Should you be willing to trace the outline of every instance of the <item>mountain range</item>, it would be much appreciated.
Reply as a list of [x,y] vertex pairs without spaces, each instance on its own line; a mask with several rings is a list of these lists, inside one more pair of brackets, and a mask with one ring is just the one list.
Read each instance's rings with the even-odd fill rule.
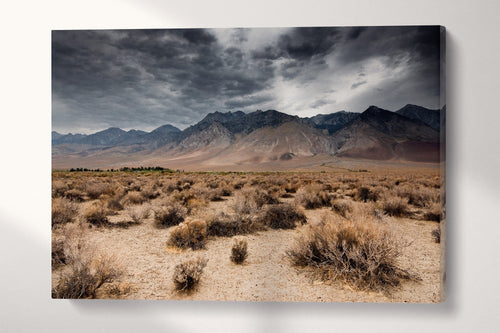
[[360,113],[342,111],[330,114],[321,114],[308,118],[302,118],[273,110],[245,113],[241,111],[221,113],[217,112],[210,113],[199,122],[183,130],[168,124],[161,126],[150,132],[112,128],[88,135],[80,134],[62,134],[52,131],[52,159],[54,168],[85,167],[110,167],[135,164],[142,165],[167,163],[177,165],[202,165],[207,167],[219,165],[253,165],[275,163],[287,163],[292,160],[324,156],[339,158],[422,162],[429,163],[440,162],[440,132],[444,125],[444,110],[434,110],[409,104],[394,112],[372,106]]

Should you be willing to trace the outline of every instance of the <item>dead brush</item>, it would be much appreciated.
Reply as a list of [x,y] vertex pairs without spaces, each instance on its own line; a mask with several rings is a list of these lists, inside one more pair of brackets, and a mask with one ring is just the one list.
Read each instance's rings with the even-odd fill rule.
[[332,201],[332,210],[336,213],[345,218],[346,218],[349,213],[352,213],[353,209],[352,204],[349,200],[343,200],[337,199]]
[[167,246],[174,246],[183,249],[192,248],[190,249],[196,250],[204,248],[207,234],[207,225],[205,221],[196,219],[188,220],[180,224],[172,230],[172,231],[167,242]]
[[434,204],[439,202],[439,189],[423,188],[417,188],[410,191],[408,198],[408,203],[413,205],[417,207],[430,207]]
[[154,188],[156,187],[152,185],[148,185],[150,186],[146,186],[142,189],[141,194],[145,202],[146,201],[151,200],[156,198],[160,196],[160,192]]
[[73,222],[76,215],[78,211],[77,205],[73,202],[67,199],[58,197],[52,200],[52,227],[68,223]]
[[125,194],[118,194],[120,195],[116,195],[108,199],[107,204],[107,208],[115,212],[123,210],[124,207],[123,206],[120,201],[121,201],[124,195]]
[[[111,282],[122,274],[122,269],[116,258],[111,255],[105,255],[98,250],[93,243],[89,242],[87,235],[88,230],[78,225],[68,225],[63,232],[61,240],[52,243],[57,247],[63,247],[59,251],[63,254],[65,267],[52,289],[52,298],[68,298],[72,299],[83,298],[94,298],[97,290],[105,283]],[[62,241],[61,245],[57,244]]]
[[64,251],[64,239],[58,238],[60,239],[54,239],[53,237],[51,247],[52,248],[51,253],[51,262],[52,270],[57,269],[57,268],[66,264],[67,259],[66,255]]
[[332,198],[330,194],[323,190],[323,187],[320,185],[308,185],[298,190],[295,196],[295,203],[307,209],[311,209],[320,208],[326,206],[330,206]]
[[68,188],[68,184],[65,182],[61,180],[53,180],[52,183],[52,198],[60,197],[64,196],[64,195]]
[[441,239],[441,230],[439,226],[438,228],[434,229],[431,233],[431,234],[433,238],[436,243],[440,243]]
[[404,244],[396,239],[389,231],[368,220],[359,223],[343,220],[345,221],[332,221],[306,226],[292,248],[286,252],[293,265],[301,267],[309,266],[315,268],[322,278],[328,280],[339,280],[347,283],[357,289],[364,290],[369,289],[374,290],[385,289],[389,287],[398,286],[402,280],[411,278],[410,274],[397,266],[397,261],[401,254],[400,250]]
[[355,200],[362,202],[372,201],[376,202],[378,198],[376,193],[370,188],[366,186],[362,186],[357,189],[355,196]]
[[107,211],[102,203],[93,203],[84,210],[83,217],[86,222],[93,226],[99,227],[106,226],[110,224],[107,216]]
[[203,190],[201,195],[205,200],[214,202],[217,201],[223,201],[223,192],[222,188],[218,187],[219,188],[212,188]]
[[246,259],[248,255],[248,244],[246,240],[245,239],[235,238],[232,245],[231,254],[230,258],[233,263],[238,264],[242,264]]
[[101,255],[96,258],[90,257],[81,257],[73,258],[68,271],[64,272],[54,288],[52,290],[52,298],[74,299],[85,298],[94,298],[97,290],[100,287],[105,283],[111,282],[116,278],[121,275],[121,270],[115,266],[116,261],[113,257]]
[[108,184],[102,183],[98,183],[92,182],[85,185],[85,191],[88,197],[93,200],[98,199],[101,195],[105,194],[110,195],[114,195],[115,191],[114,187]]
[[77,202],[82,202],[86,200],[85,196],[86,196],[85,192],[81,191],[80,189],[72,188],[70,189],[69,189],[64,193],[64,197],[70,200]]
[[295,228],[299,224],[305,224],[307,221],[306,217],[304,213],[293,206],[289,204],[277,204],[273,205],[269,205],[265,210],[260,218],[260,223],[273,229],[291,229]]
[[260,230],[264,230],[266,228],[262,224],[256,221],[249,216],[237,215],[230,215],[223,212],[219,212],[221,213],[215,214],[207,219],[207,235],[210,236],[227,237],[231,237],[237,235],[249,234]]
[[250,215],[256,213],[259,207],[251,194],[251,190],[245,190],[245,189],[236,195],[235,200],[233,206],[234,211],[239,215]]
[[188,260],[177,265],[174,270],[173,279],[174,285],[176,290],[180,292],[190,292],[198,285],[202,275],[203,271],[207,264],[208,260],[204,258],[197,258]]
[[243,194],[249,196],[255,203],[258,208],[259,208],[266,204],[275,204],[279,203],[278,197],[279,195],[274,193],[270,193],[269,191],[258,188],[252,188],[254,189],[243,190]]
[[441,209],[441,205],[438,203],[433,203],[427,210],[424,214],[423,217],[425,220],[439,222],[441,221],[441,214],[442,216]]
[[382,202],[381,206],[385,213],[386,213],[391,216],[398,217],[407,217],[411,215],[408,206],[407,200],[398,197],[394,197],[392,198],[388,198],[384,201]]
[[138,191],[130,191],[125,195],[121,201],[122,206],[123,205],[139,205],[143,203],[148,200]]
[[187,215],[187,209],[178,203],[168,202],[162,207],[154,211],[154,220],[156,228],[166,228],[177,225],[184,221]]
[[141,207],[128,207],[127,209],[127,213],[131,219],[131,221],[135,224],[139,224],[141,223],[148,218],[151,214],[151,207],[149,206],[143,206]]

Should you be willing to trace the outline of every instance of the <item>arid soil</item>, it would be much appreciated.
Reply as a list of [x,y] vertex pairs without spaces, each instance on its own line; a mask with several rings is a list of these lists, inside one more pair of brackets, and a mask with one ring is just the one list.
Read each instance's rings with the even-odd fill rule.
[[[53,242],[63,239],[65,243],[71,243],[73,238],[79,238],[96,253],[103,253],[113,258],[113,264],[122,274],[101,284],[91,297],[100,298],[193,300],[348,302],[438,302],[442,299],[441,270],[441,244],[436,242],[433,232],[440,226],[438,222],[429,220],[427,213],[439,202],[439,171],[433,168],[409,171],[403,170],[389,174],[380,171],[323,173],[210,174],[112,173],[80,173],[58,172],[53,174],[53,200],[61,198],[76,207],[74,217],[63,223],[53,225]],[[354,218],[360,212],[372,211],[379,215],[374,221],[390,232],[398,242],[400,254],[397,260],[398,267],[412,275],[411,280],[402,280],[399,286],[361,290],[341,280],[322,279],[314,267],[300,267],[293,265],[287,253],[294,245],[295,241],[308,226],[318,224],[336,215],[330,204],[336,200],[345,200],[353,210],[345,218]],[[175,226],[158,229],[155,219],[155,211],[184,192],[193,191],[195,200],[185,205],[190,209],[185,218],[207,221],[218,213],[234,214],[237,201],[243,198],[242,193],[252,188],[262,188],[269,193],[274,193],[280,202],[290,204],[306,214],[307,223],[292,229],[277,229],[267,228],[236,236],[248,242],[248,257],[241,266],[229,260],[234,237],[207,236],[203,249],[183,249],[166,244]],[[199,283],[189,292],[176,290],[173,280],[175,266],[189,258],[208,258]],[[330,195],[328,204],[312,209],[305,209],[297,198],[301,188],[313,185]],[[88,222],[88,209],[97,203],[106,204],[107,225],[95,226]],[[401,217],[384,210],[384,203],[398,197],[404,198],[407,211]],[[71,270],[71,257],[63,265],[53,265],[52,287],[57,287],[62,275]],[[200,190],[211,186],[215,188],[229,187],[232,192],[212,201],[210,195]],[[149,216],[125,227],[114,227],[131,220],[130,209],[149,211]],[[134,203],[126,196],[131,192],[144,193],[148,191],[156,193],[141,203]],[[359,199],[359,188],[364,186],[378,195],[376,201]],[[111,210],[109,202],[113,198],[120,201],[123,208]],[[90,187],[105,183],[111,186],[101,188],[101,193],[94,194]],[[290,184],[296,185],[288,196],[283,188]],[[187,181],[194,183],[179,191]],[[120,186],[126,189],[120,195]],[[269,204],[265,204],[259,210],[264,210]]]

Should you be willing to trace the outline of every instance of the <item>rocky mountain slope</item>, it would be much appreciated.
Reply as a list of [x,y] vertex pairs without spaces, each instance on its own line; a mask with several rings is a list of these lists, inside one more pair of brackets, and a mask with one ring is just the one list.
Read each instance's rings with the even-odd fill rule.
[[67,165],[65,159],[82,165],[91,160],[107,161],[119,164],[122,158],[124,163],[186,159],[198,163],[255,164],[273,162],[284,162],[298,158],[305,158],[319,155],[377,160],[403,160],[421,162],[439,162],[440,131],[442,112],[413,105],[408,105],[395,112],[372,106],[362,113],[340,112],[329,114],[323,114],[308,118],[302,118],[271,110],[263,111],[259,110],[246,114],[240,111],[223,113],[219,112],[210,113],[204,119],[182,131],[171,125],[164,125],[148,133],[136,130],[125,131],[118,128],[111,128],[89,135],[52,133],[52,152],[54,165]]

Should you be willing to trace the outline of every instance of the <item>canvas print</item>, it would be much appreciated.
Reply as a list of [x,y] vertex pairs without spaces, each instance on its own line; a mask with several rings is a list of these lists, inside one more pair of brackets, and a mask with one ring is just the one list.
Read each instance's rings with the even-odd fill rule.
[[373,27],[322,27],[120,30],[52,30],[52,298],[243,301],[356,302],[436,303],[445,299],[445,29],[439,26],[381,26]]

